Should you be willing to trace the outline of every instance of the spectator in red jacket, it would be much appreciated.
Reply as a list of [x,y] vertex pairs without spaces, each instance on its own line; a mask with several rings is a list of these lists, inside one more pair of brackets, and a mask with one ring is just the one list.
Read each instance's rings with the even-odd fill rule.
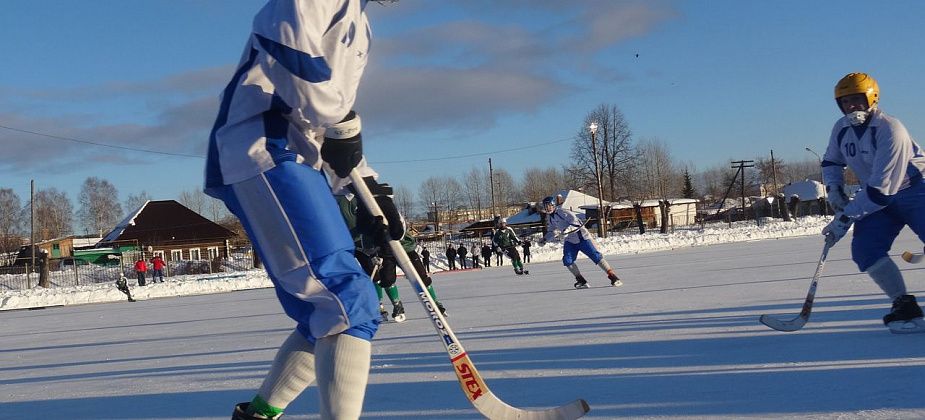
[[139,286],[145,286],[146,282],[145,277],[147,269],[147,263],[143,258],[139,258],[134,264],[134,268],[137,276]]
[[150,261],[153,267],[152,280],[155,283],[157,283],[159,278],[161,283],[163,283],[164,272],[163,271],[166,264],[160,255],[155,255]]

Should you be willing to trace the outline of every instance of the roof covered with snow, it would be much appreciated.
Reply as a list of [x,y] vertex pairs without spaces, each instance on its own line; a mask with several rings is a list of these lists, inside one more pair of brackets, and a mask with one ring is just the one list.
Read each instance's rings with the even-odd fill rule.
[[783,192],[788,202],[796,195],[801,201],[810,200],[815,200],[825,196],[825,189],[822,183],[812,180],[806,180],[789,183],[783,187]]
[[129,214],[112,229],[100,242],[109,242],[116,241],[129,226],[134,226],[136,217],[140,214],[150,201],[147,201],[137,209]]

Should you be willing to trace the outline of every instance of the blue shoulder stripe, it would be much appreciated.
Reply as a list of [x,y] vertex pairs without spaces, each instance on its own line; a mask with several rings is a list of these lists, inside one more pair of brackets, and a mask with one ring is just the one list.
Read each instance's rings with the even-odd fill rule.
[[331,70],[323,57],[313,57],[303,52],[299,51],[256,34],[255,35],[262,48],[265,50],[285,68],[294,75],[313,84],[330,80],[331,76]]
[[239,84],[242,77],[254,64],[258,53],[256,49],[252,48],[250,52],[247,60],[238,67],[235,73],[225,88],[222,95],[219,111],[209,137],[208,155],[206,173],[206,188],[212,188],[224,185],[224,180],[219,165],[219,155],[216,135],[217,131],[227,123],[230,107],[234,93]]
[[[328,27],[324,33],[327,34],[339,21],[343,19],[347,12],[350,1],[345,1],[342,7],[334,16]],[[365,4],[363,6],[365,9]]]
[[837,137],[837,143],[839,148],[841,147],[842,141],[849,127],[843,127],[839,132],[836,137]]
[[871,133],[872,144],[874,151],[876,151],[877,147],[877,132],[876,127],[872,126],[870,127]]

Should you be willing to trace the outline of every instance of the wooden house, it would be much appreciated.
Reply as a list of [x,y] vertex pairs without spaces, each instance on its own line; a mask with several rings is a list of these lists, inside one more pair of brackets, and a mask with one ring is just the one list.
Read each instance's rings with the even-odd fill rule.
[[212,221],[173,200],[160,200],[147,202],[124,219],[98,243],[97,247],[124,248],[131,245],[148,255],[159,255],[166,261],[212,260],[218,257],[227,257],[229,253],[229,240],[237,237],[235,233]]

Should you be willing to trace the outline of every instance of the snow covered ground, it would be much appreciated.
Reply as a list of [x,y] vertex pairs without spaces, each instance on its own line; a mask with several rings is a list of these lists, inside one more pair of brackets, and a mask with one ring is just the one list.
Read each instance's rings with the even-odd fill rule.
[[[679,230],[670,234],[660,234],[653,230],[644,235],[630,233],[596,240],[602,253],[609,255],[620,254],[632,254],[663,250],[764,239],[776,239],[795,236],[818,235],[827,220],[821,217],[805,217],[792,222],[769,219],[758,226],[754,221],[740,222],[730,225],[723,223],[717,224],[704,230]],[[263,269],[248,272],[170,277],[166,283],[132,288],[133,298],[146,299],[214,293],[268,287],[272,286]],[[70,287],[42,288],[37,286],[27,290],[0,291],[0,310],[122,301],[127,298],[110,283]],[[562,258],[562,243],[550,243],[542,247],[535,246],[531,248],[533,262],[558,261]],[[441,251],[432,249],[432,263],[436,272],[447,268],[446,260]],[[129,279],[130,286],[138,283],[133,279]]]
[[[436,290],[450,312],[449,322],[493,391],[508,403],[520,407],[547,407],[584,397],[592,407],[589,418],[925,419],[925,402],[920,391],[925,373],[925,335],[892,336],[879,321],[890,305],[875,285],[850,262],[848,239],[832,250],[820,285],[813,317],[801,332],[778,333],[756,322],[763,312],[792,317],[798,312],[821,250],[820,221],[802,221],[809,235],[777,240],[753,240],[794,235],[794,229],[742,227],[742,233],[680,234],[643,240],[651,249],[676,249],[632,254],[615,239],[602,244],[626,285],[610,288],[603,274],[585,258],[578,263],[594,287],[576,291],[553,246],[536,249],[529,276],[515,276],[509,264],[499,268],[434,274]],[[271,288],[212,294],[201,285],[194,296],[161,298],[185,293],[186,283],[215,284],[214,291],[237,289],[236,282],[259,281],[259,274],[240,278],[177,281],[135,289],[140,301],[130,304],[115,290],[88,291],[85,296],[113,295],[115,302],[0,312],[0,418],[87,419],[228,419],[234,402],[251,399],[278,346],[294,326],[282,313]],[[364,419],[479,419],[460,390],[446,354],[406,283],[400,283],[410,320],[402,324],[384,323],[376,337]],[[317,391],[312,387],[287,409],[286,419],[315,419]],[[925,291],[921,267],[899,261],[912,294]],[[906,230],[892,251],[921,250],[921,243]],[[0,295],[6,302],[39,302],[39,297]],[[725,242],[734,237],[750,241],[694,247],[688,245]],[[45,296],[49,305],[60,303],[59,297]]]

